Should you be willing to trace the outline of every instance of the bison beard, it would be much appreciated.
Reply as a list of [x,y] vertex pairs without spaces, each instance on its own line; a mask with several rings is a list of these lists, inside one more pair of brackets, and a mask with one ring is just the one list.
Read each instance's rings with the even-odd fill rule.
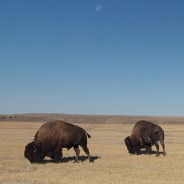
[[144,147],[149,154],[151,150],[151,146],[154,145],[156,146],[157,152],[156,156],[159,156],[159,146],[158,142],[159,140],[161,144],[163,149],[163,153],[164,157],[166,154],[165,150],[164,137],[164,133],[163,129],[159,126],[147,121],[142,120],[142,121],[137,122],[133,128],[132,133],[131,135],[125,138],[125,144],[130,154],[140,154],[140,150]]
[[78,158],[80,153],[79,146],[80,145],[83,149],[84,151],[87,155],[90,162],[91,162],[91,158],[90,155],[89,150],[87,147],[87,137],[90,138],[91,136],[82,128],[78,126],[62,121],[50,121],[41,126],[37,133],[36,133],[34,141],[30,143],[25,147],[24,156],[32,163],[38,163],[42,162],[45,156],[51,157],[54,161],[59,162],[62,157],[62,148],[67,148],[69,149],[73,147],[75,151],[76,155],[75,163],[76,162],[78,162]]

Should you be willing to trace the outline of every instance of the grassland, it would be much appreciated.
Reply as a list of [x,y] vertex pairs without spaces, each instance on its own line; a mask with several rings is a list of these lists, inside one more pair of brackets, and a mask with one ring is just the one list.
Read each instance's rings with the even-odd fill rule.
[[44,122],[0,122],[0,183],[7,184],[38,184],[60,184],[58,183],[67,184],[94,184],[103,183],[110,184],[114,183],[133,184],[167,184],[183,184],[184,178],[184,124],[163,124],[161,125],[165,131],[166,136],[165,139],[167,157],[161,155],[158,159],[154,154],[150,155],[129,155],[124,144],[123,139],[132,131],[133,124],[115,123],[111,124],[107,123],[94,123],[83,124],[76,123],[81,127],[85,128],[92,137],[89,141],[88,145],[91,154],[95,159],[94,163],[89,163],[85,154],[81,148],[81,161],[78,163],[73,163],[74,159],[74,150],[63,150],[64,158],[62,163],[53,163],[48,161],[44,164],[30,164],[28,160],[24,158],[23,154],[25,145],[33,139],[35,133]]

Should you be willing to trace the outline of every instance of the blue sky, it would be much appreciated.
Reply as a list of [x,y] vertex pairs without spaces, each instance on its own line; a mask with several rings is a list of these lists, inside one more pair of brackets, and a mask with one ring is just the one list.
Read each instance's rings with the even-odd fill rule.
[[152,115],[179,116],[184,116],[184,0],[178,0],[59,0],[0,0],[0,114],[9,113],[27,113],[38,112],[84,114]]

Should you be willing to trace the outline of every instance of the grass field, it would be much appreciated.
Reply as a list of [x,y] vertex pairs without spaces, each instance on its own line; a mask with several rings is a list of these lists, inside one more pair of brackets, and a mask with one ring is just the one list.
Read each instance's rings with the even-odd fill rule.
[[[165,141],[167,157],[161,155],[158,159],[154,154],[150,155],[129,155],[124,144],[124,138],[130,134],[133,127],[133,124],[77,124],[85,129],[93,137],[88,141],[88,145],[91,155],[95,159],[93,163],[89,163],[87,157],[81,148],[80,163],[73,163],[75,154],[73,149],[68,150],[64,149],[63,152],[64,157],[62,163],[57,163],[47,162],[43,164],[32,164],[23,156],[25,145],[32,140],[37,130],[44,123],[30,122],[0,122],[0,183],[7,184],[35,184],[39,183],[48,184],[52,183],[55,184],[59,183],[66,184],[91,184],[106,183],[110,184],[114,183],[133,184],[184,184],[184,125],[180,124],[165,124],[160,126],[165,130]],[[154,146],[152,150],[156,150]]]

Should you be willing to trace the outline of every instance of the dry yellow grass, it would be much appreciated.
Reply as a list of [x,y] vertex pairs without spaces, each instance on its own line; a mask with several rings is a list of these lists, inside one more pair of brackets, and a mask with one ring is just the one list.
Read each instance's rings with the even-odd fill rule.
[[[79,124],[79,126],[85,128],[92,137],[89,141],[88,144],[89,149],[92,156],[100,157],[93,162],[95,163],[89,163],[87,159],[77,164],[73,162],[74,150],[64,150],[63,154],[66,158],[64,163],[30,164],[28,160],[24,158],[23,154],[25,145],[33,139],[34,135],[38,129],[43,123],[23,122],[0,122],[0,183],[7,184],[15,184],[19,183],[26,184],[39,183],[48,184],[52,183],[57,184],[61,183],[64,184],[92,184],[105,183],[110,184],[114,183],[133,184],[167,184],[184,184],[184,125],[162,125],[166,135],[166,140],[165,140],[167,156],[163,157],[162,155],[158,158],[153,155],[129,155],[124,144],[124,138],[131,133],[133,125],[119,124]],[[81,148],[81,156],[86,156]]]

